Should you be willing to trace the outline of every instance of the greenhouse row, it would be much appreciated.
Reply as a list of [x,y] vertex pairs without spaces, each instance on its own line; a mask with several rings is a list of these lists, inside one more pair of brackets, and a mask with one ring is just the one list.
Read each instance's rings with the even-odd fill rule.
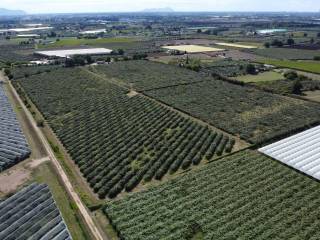
[[4,91],[4,86],[0,84],[0,137],[0,172],[29,157],[31,153],[28,144],[24,135],[22,131],[19,123],[16,117],[16,115]]
[[1,202],[0,203],[0,239],[30,239],[65,240],[71,240],[72,238],[47,185],[34,183],[23,189],[14,195]]

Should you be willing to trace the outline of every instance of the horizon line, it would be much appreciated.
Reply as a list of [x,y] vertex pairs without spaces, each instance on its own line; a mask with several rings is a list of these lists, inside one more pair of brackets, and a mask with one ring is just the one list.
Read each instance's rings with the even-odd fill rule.
[[98,12],[100,11],[84,12],[44,12],[32,13],[22,10],[14,10],[17,11],[24,11],[26,16],[27,15],[32,15],[53,14],[105,14],[126,13],[142,13],[151,14],[158,13],[165,14],[186,13],[311,13],[320,14],[320,10],[318,11],[281,11],[261,10],[238,11],[230,10],[207,10],[189,11],[183,10],[175,11],[177,10],[169,11],[147,11],[143,10],[131,11],[104,11]]

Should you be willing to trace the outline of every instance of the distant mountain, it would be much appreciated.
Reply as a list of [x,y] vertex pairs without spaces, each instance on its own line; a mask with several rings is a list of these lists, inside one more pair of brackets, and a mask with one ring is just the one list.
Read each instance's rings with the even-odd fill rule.
[[174,12],[174,10],[172,8],[168,7],[164,8],[155,8],[145,9],[141,12],[157,13],[167,13]]
[[17,16],[24,15],[27,13],[21,10],[11,10],[3,8],[0,8],[0,16]]

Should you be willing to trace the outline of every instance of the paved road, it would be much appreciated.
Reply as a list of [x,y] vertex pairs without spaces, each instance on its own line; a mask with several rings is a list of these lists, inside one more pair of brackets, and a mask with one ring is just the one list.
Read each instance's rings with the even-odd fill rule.
[[68,177],[55,156],[53,151],[50,146],[47,140],[39,128],[38,128],[36,123],[31,114],[25,106],[19,96],[10,82],[9,83],[10,87],[14,95],[18,100],[22,108],[31,124],[46,150],[50,159],[53,163],[58,171],[63,182],[67,190],[69,195],[74,201],[77,205],[80,212],[87,225],[95,239],[100,240],[104,239],[93,221],[89,211],[81,201],[79,196],[75,191]]

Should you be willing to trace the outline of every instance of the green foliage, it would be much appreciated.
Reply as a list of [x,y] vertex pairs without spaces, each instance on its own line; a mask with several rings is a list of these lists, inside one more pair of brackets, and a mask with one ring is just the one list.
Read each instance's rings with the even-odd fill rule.
[[298,78],[298,76],[297,72],[293,71],[287,71],[284,75],[284,77],[290,80],[294,80]]
[[[127,91],[107,81],[102,80],[79,68],[66,69],[62,68],[51,72],[17,80],[40,111],[59,138],[95,192],[102,198],[107,196],[111,198],[115,197],[124,190],[131,191],[144,179],[148,181],[155,179],[159,180],[169,172],[173,173],[180,169],[182,165],[187,169],[193,164],[197,165],[207,156],[206,160],[211,160],[233,149],[234,140],[229,138],[193,121],[170,109],[139,95],[132,97],[127,96]],[[60,150],[53,146],[55,152]]]
[[267,48],[265,49],[258,49],[248,51],[258,55],[269,58],[281,59],[292,60],[300,60],[298,59],[307,60],[313,60],[314,56],[319,55],[320,51],[306,50],[302,49],[282,48]]
[[246,73],[249,74],[253,74],[251,75],[256,74],[256,68],[254,64],[248,64],[246,67]]
[[36,58],[33,54],[34,50],[33,45],[24,45],[8,44],[4,45],[0,44],[0,61],[6,61],[11,63],[20,62],[25,62],[33,60],[37,59]]
[[192,115],[208,122],[217,127],[240,137],[253,143],[260,143],[309,124],[319,122],[320,116],[320,106],[316,104],[294,99],[287,98],[244,86],[236,85],[228,82],[217,80],[211,80],[196,83],[146,91],[146,94]]
[[284,46],[283,45],[283,42],[281,40],[275,39],[271,42],[271,46],[280,47]]
[[170,86],[189,83],[198,82],[208,78],[201,76],[195,72],[182,68],[170,65],[163,64],[154,62],[146,61],[140,60],[142,61],[135,61],[119,62],[101,66],[97,66],[94,68],[96,72],[104,75],[109,78],[115,78],[120,83],[125,85],[129,87],[133,87],[138,90],[145,90]]
[[122,49],[118,49],[117,54],[120,55],[124,55],[124,50]]
[[271,44],[269,42],[265,42],[267,43],[264,43],[264,47],[266,48],[270,48]]
[[287,44],[290,46],[294,45],[295,43],[294,39],[290,38],[287,40]]
[[23,78],[27,76],[30,76],[40,74],[45,72],[49,72],[59,68],[60,67],[62,67],[58,65],[43,65],[39,66],[22,66],[14,67],[12,70],[12,74],[14,79]]
[[135,193],[120,200],[107,203],[105,212],[121,238],[129,240],[138,239],[150,240],[155,239],[173,240],[180,239],[184,240],[191,239],[196,235],[208,239],[254,239],[258,240],[267,239],[320,239],[320,222],[318,221],[320,208],[320,185],[315,181],[271,159],[253,151],[245,151],[235,155],[212,162],[199,169],[188,173],[180,177],[140,193]]
[[288,68],[304,71],[308,72],[319,73],[320,75],[320,66],[319,62],[313,61],[299,61],[281,60],[270,59],[266,59],[261,62],[279,67]]
[[[255,83],[255,85],[267,91],[279,94],[284,94],[282,95],[291,94],[295,94],[295,92],[298,92],[298,94],[301,94],[301,92],[308,91],[312,91],[319,90],[320,88],[320,81],[317,80],[305,79],[298,76],[298,78],[293,80],[288,79],[273,81],[259,82]],[[301,84],[300,89],[300,91],[293,90],[298,86],[295,86],[296,81],[299,81],[299,84]]]
[[302,93],[302,91],[303,85],[302,85],[300,80],[298,79],[296,79],[293,84],[293,88],[292,92],[293,94],[297,94],[298,95]]
[[243,75],[246,73],[246,68],[248,63],[243,61],[225,60],[221,60],[223,61],[219,61],[210,63],[203,64],[201,71],[212,75],[216,75],[228,77],[234,77],[238,76]]
[[5,68],[4,71],[5,75],[8,76],[11,74],[11,70],[9,68]]

